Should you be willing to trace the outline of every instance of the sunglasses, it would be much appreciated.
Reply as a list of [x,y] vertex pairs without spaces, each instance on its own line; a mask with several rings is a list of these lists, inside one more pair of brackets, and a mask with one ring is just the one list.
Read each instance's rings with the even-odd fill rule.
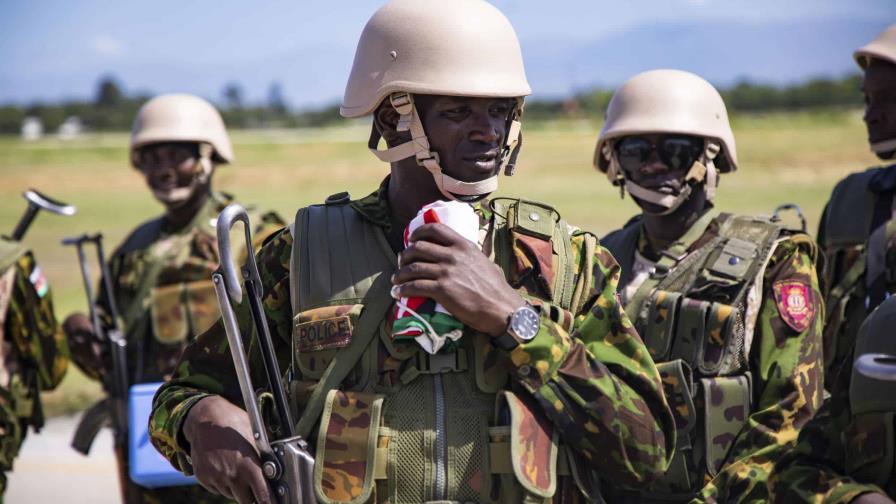
[[638,170],[651,159],[653,152],[657,153],[659,160],[672,170],[688,170],[701,154],[704,147],[704,140],[699,137],[684,135],[661,135],[654,141],[642,136],[626,136],[617,141],[614,146],[618,162],[625,171],[633,172]]

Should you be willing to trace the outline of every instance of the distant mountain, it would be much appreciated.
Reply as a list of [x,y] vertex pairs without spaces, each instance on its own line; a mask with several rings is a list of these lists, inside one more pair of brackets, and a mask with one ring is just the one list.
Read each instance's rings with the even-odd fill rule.
[[690,22],[640,25],[588,43],[573,45],[559,41],[523,40],[523,47],[530,81],[537,94],[556,96],[597,85],[616,86],[635,73],[654,68],[676,68],[695,72],[717,85],[725,86],[744,78],[754,81],[780,84],[803,80],[815,76],[838,76],[858,70],[852,59],[852,51],[869,41],[888,25],[888,21],[851,19],[837,20],[809,20],[804,21],[757,24]]

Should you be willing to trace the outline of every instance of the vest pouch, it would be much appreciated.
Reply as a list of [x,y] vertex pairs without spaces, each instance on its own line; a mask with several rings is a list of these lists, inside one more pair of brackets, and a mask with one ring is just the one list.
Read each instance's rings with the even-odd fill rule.
[[163,344],[173,345],[185,342],[189,334],[189,320],[184,299],[185,287],[183,283],[155,287],[150,290],[150,312],[152,331],[156,340]]
[[331,390],[327,396],[318,434],[313,482],[318,502],[322,504],[360,504],[374,501],[374,485],[376,471],[383,397],[377,394]]
[[652,358],[657,361],[662,361],[668,359],[674,337],[682,294],[664,290],[657,290],[651,294],[646,320],[639,321],[639,332],[642,336]]
[[854,414],[848,427],[843,435],[845,439],[846,460],[845,467],[848,475],[862,482],[873,483],[885,489],[896,477],[896,461],[894,461],[894,451],[896,451],[896,437],[894,437],[894,424],[896,413],[892,412],[877,413]]
[[706,324],[706,331],[698,369],[707,374],[715,374],[719,369],[726,351],[729,346],[729,335],[731,331],[731,325],[735,319],[735,310],[733,306],[726,304],[714,302],[710,307]]
[[[492,497],[499,503],[550,503],[557,487],[558,437],[551,424],[541,412],[540,408],[528,399],[508,391],[501,391],[496,398],[496,426],[489,429],[491,471],[497,479],[492,486]],[[507,454],[511,455],[508,462]]]
[[192,334],[197,336],[207,331],[221,316],[216,295],[213,281],[208,280],[184,283],[186,304],[189,321]]
[[294,317],[293,322],[292,338],[294,359],[303,378],[313,380],[321,378],[329,363],[341,348],[348,346],[351,342],[354,327],[363,308],[362,304],[346,304],[317,308],[303,311]]
[[752,396],[751,377],[749,373],[739,376],[724,376],[700,379],[704,412],[704,427],[705,433],[704,442],[706,469],[710,477],[715,477],[725,461],[728,453],[736,438],[744,426],[751,412]]
[[710,257],[708,262],[709,266],[704,272],[705,279],[713,283],[732,284],[738,283],[744,280],[750,269],[758,248],[757,244],[735,237],[730,237],[717,253],[715,257]]
[[666,473],[648,488],[647,493],[668,496],[676,496],[677,500],[687,500],[703,481],[703,472],[697,463],[694,455],[695,445],[694,432],[697,421],[697,415],[693,399],[695,389],[691,369],[685,361],[679,360],[658,363],[657,367],[660,373],[664,392],[675,420],[677,441],[674,454]]
[[671,359],[680,359],[690,364],[696,363],[698,355],[702,347],[706,331],[708,317],[712,303],[688,298],[683,298],[678,311],[674,344],[672,345]]

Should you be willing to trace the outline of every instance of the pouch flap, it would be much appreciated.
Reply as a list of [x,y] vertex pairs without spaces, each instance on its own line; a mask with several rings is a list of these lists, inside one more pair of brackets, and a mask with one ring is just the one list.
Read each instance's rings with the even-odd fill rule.
[[735,312],[733,307],[729,305],[721,303],[712,303],[710,307],[706,325],[706,333],[701,361],[701,369],[716,371],[721,365],[722,360],[726,347],[726,342],[725,337],[729,325],[734,319]]
[[346,392],[333,389],[327,395],[319,430],[314,469],[314,486],[318,501],[323,504],[362,504],[370,499],[374,483],[378,435],[383,399],[382,395],[356,392]]
[[697,357],[702,344],[706,328],[707,319],[711,303],[705,301],[683,298],[678,311],[676,335],[671,354],[671,359],[681,359],[692,364],[697,361]]
[[749,270],[757,250],[758,246],[754,243],[734,237],[727,239],[721,251],[716,259],[709,268],[710,272],[720,276],[738,280],[743,279]]
[[558,449],[558,437],[551,424],[543,414],[537,405],[531,404],[531,400],[514,394],[509,391],[502,391],[498,397],[499,404],[503,401],[509,411],[511,424],[510,443],[512,466],[514,474],[519,483],[529,492],[538,496],[548,498],[552,497],[556,490],[557,477],[556,472]]
[[189,324],[187,308],[184,302],[184,283],[179,283],[152,288],[150,292],[150,313],[154,337],[162,344],[173,344],[180,343],[186,340],[189,333]]
[[707,471],[712,478],[716,475],[724,463],[730,448],[746,422],[751,410],[751,381],[749,375],[738,376],[702,378],[701,383],[705,412],[705,443]]
[[694,388],[691,368],[683,360],[677,359],[672,361],[658,363],[657,368],[660,373],[664,392],[675,421],[679,444],[683,442],[689,442],[690,436],[681,434],[689,434],[696,423],[696,412],[693,400],[693,394]]
[[194,335],[201,334],[210,328],[221,316],[215,291],[214,283],[210,280],[185,283],[187,312],[189,316],[190,326]]
[[664,290],[657,290],[651,295],[646,320],[640,321],[638,329],[653,359],[659,361],[668,359],[678,319],[678,308],[683,294]]
[[511,228],[515,231],[518,231],[548,241],[552,238],[554,226],[555,222],[559,217],[553,209],[545,205],[520,199],[516,205],[511,224]]

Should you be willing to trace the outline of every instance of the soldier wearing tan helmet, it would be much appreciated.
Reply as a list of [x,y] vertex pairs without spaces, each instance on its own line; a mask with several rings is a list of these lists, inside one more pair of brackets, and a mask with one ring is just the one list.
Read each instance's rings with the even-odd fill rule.
[[[826,257],[824,281],[827,318],[825,328],[825,385],[831,395],[820,415],[801,434],[796,448],[779,463],[773,485],[774,493],[786,502],[854,502],[864,504],[890,502],[896,495],[894,424],[893,382],[863,377],[853,364],[860,356],[862,344],[859,329],[870,314],[896,291],[896,197],[896,165],[888,164],[896,155],[896,25],[891,25],[874,40],[855,51],[854,58],[864,73],[862,88],[866,103],[864,116],[871,150],[884,162],[883,166],[852,174],[837,184],[823,213],[818,234],[818,241]],[[866,331],[864,349],[885,346],[893,340],[892,325],[885,330],[877,323],[878,330]],[[892,312],[893,303],[889,302],[887,312]]]
[[[396,503],[447,502],[579,502],[596,497],[598,476],[635,485],[652,480],[664,470],[672,443],[672,417],[664,401],[659,375],[615,298],[616,264],[592,235],[568,226],[550,205],[511,198],[484,199],[496,188],[500,170],[512,164],[517,150],[523,98],[529,91],[516,34],[505,16],[483,0],[392,0],[372,15],[361,36],[342,108],[344,117],[372,116],[371,150],[383,139],[386,149],[375,153],[392,167],[379,189],[358,200],[340,192],[322,204],[299,209],[293,227],[272,238],[259,253],[267,319],[289,388],[298,433],[314,442],[315,469],[312,486],[319,502]],[[179,373],[157,393],[151,427],[153,442],[178,468],[195,474],[201,483],[244,502],[271,502],[220,325],[186,350]],[[439,304],[464,326],[460,338],[438,350],[393,335],[393,296],[427,298]],[[443,223],[424,224],[404,238],[404,231],[423,205],[442,200],[473,214],[475,245]],[[217,434],[224,428],[240,434],[226,446]]]
[[767,218],[719,213],[713,207],[720,173],[734,172],[738,164],[735,142],[722,97],[707,81],[693,74],[676,70],[653,70],[633,76],[617,90],[610,102],[594,155],[595,167],[632,196],[643,212],[601,240],[622,265],[619,290],[625,309],[659,368],[676,421],[677,446],[668,472],[652,485],[634,487],[610,480],[602,487],[609,502],[688,502],[691,498],[711,502],[765,502],[768,498],[765,483],[776,455],[782,452],[821,403],[821,326],[823,312],[815,269],[816,249],[807,235],[786,229],[778,222]]
[[[219,317],[210,275],[217,266],[218,258],[214,223],[218,213],[233,200],[231,196],[212,190],[212,179],[216,166],[233,161],[233,149],[222,118],[213,106],[201,98],[184,94],[160,95],[143,105],[134,121],[130,143],[130,163],[142,175],[153,195],[164,207],[164,214],[139,225],[114,252],[109,260],[113,291],[128,345],[129,384],[164,381],[171,376],[183,348]],[[91,378],[102,379],[112,370],[110,360],[89,319],[81,312],[67,317],[64,325],[76,364]],[[139,487],[127,497],[144,503],[207,502],[228,502],[195,485],[152,489]],[[284,223],[274,212],[255,214],[255,236],[260,240],[282,227]],[[100,295],[97,302],[106,320],[112,312],[104,303],[105,297]],[[120,453],[119,463],[125,468],[127,459]]]

